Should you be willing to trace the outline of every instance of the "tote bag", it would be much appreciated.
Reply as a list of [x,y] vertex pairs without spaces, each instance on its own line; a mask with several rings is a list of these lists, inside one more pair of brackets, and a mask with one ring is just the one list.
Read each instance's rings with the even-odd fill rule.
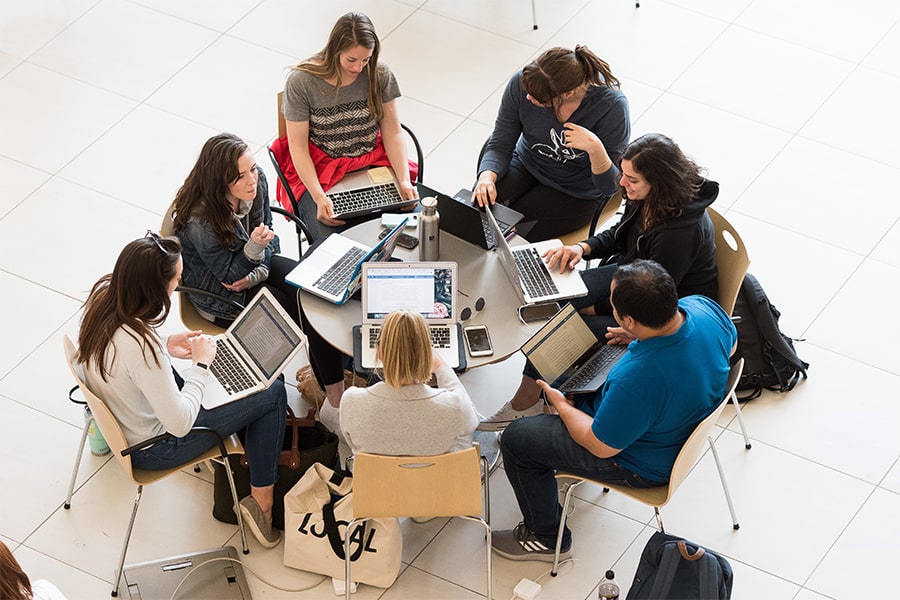
[[[284,565],[344,580],[345,575],[344,542],[348,523],[353,519],[352,498],[352,477],[344,476],[317,462],[309,468],[297,484],[284,497],[285,523]],[[402,549],[402,533],[396,518],[370,520],[356,525],[349,533],[353,581],[383,588],[391,587],[400,572]]]

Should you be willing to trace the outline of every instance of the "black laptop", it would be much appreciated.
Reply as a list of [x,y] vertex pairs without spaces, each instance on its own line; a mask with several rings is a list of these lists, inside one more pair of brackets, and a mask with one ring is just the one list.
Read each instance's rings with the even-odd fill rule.
[[[420,199],[431,195],[438,199],[438,211],[440,215],[440,229],[462,239],[467,242],[485,249],[492,249],[496,243],[494,231],[484,211],[471,203],[471,191],[464,189],[456,193],[454,197],[438,192],[419,183],[418,187]],[[491,207],[494,216],[506,236],[524,217],[522,213],[500,204],[495,204]]]

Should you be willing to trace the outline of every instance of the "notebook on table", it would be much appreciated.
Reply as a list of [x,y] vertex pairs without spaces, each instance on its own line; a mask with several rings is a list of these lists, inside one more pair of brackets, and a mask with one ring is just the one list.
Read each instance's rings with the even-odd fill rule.
[[262,288],[238,316],[225,332],[215,337],[217,348],[215,357],[209,368],[212,376],[208,380],[203,393],[202,407],[210,409],[269,388],[306,341],[306,336],[266,288]]
[[431,334],[432,350],[441,357],[448,366],[457,370],[465,368],[464,346],[461,341],[461,328],[458,316],[458,267],[456,262],[429,262],[391,263],[368,263],[363,266],[362,289],[362,325],[354,327],[354,356],[356,364],[365,369],[379,368],[380,363],[376,358],[376,348],[384,320],[392,311],[407,310],[421,314],[426,320]]
[[485,212],[495,232],[497,253],[504,271],[524,302],[528,304],[566,299],[587,295],[588,291],[579,272],[572,270],[560,273],[558,268],[552,270],[547,267],[542,256],[546,250],[563,245],[560,240],[550,240],[511,247],[505,238],[499,225],[493,215],[493,208],[486,208]]
[[346,175],[325,193],[333,203],[334,218],[341,219],[360,216],[385,211],[399,210],[416,204],[418,200],[408,200],[401,195],[397,180],[392,168],[381,166],[353,172]]
[[337,304],[343,304],[359,289],[362,265],[367,262],[389,261],[407,221],[405,217],[388,235],[383,238],[372,248],[337,233],[333,233],[319,242],[315,243],[294,269],[286,275],[285,281],[304,290]]
[[627,346],[601,344],[577,310],[571,304],[567,304],[522,346],[521,350],[543,379],[553,387],[565,393],[595,392],[603,385],[609,372],[628,350]]
[[[467,242],[485,249],[492,249],[496,243],[494,230],[489,221],[485,211],[471,204],[471,191],[462,189],[453,197],[443,194],[419,183],[418,189],[420,197],[433,196],[438,199],[438,211],[441,216],[440,223],[440,229],[462,239]],[[524,218],[523,214],[501,204],[495,204],[492,208],[494,215],[504,235],[508,234],[513,228],[518,223]]]

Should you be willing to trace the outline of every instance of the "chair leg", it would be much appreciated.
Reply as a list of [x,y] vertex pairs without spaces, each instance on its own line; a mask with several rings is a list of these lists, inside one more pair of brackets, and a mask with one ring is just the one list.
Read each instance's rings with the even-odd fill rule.
[[654,507],[655,515],[657,522],[658,529],[661,533],[665,533],[664,527],[660,512],[659,507]]
[[538,28],[537,18],[536,13],[536,4],[535,0],[532,0],[531,5],[532,3],[533,25],[533,30],[537,30]]
[[80,464],[89,430],[90,421],[85,423],[76,457],[68,490],[68,491],[64,505],[64,509],[70,509],[72,497],[74,493],[74,489]]
[[115,572],[112,592],[111,596],[115,597],[118,596],[118,591],[121,578],[123,571],[126,554],[139,506],[142,494],[143,485],[138,484],[132,512],[121,551],[120,558]]
[[707,438],[714,458],[726,500],[731,516],[734,530],[738,530],[740,526],[738,522],[730,493],[714,440],[710,437]]
[[490,482],[489,484],[490,471],[488,461],[486,457],[482,455],[480,459],[482,465],[483,481],[484,482],[483,489],[484,519],[490,526],[490,513],[491,509],[490,502]]
[[567,484],[565,498],[563,506],[555,549],[554,561],[551,571],[551,576],[556,577],[558,573],[559,559],[561,551],[561,545],[568,514],[568,509],[574,490],[584,481],[580,480],[572,483]]
[[739,402],[737,398],[736,394],[732,393],[731,396],[732,402],[734,406],[737,418],[741,429],[745,444],[745,449],[750,449],[751,445],[742,413]]
[[235,485],[231,468],[226,456],[223,462],[224,469],[226,473],[234,504],[239,530],[241,535],[242,549],[243,554],[249,554],[249,549],[239,502],[240,502]]

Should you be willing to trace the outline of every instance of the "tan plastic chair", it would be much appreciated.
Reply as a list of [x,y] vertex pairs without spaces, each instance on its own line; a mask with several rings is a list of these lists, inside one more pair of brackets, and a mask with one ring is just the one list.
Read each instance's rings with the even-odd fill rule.
[[621,190],[607,199],[605,203],[599,203],[595,212],[589,225],[568,233],[560,237],[563,245],[571,245],[583,241],[592,236],[597,232],[598,227],[602,226],[613,218],[620,209],[623,202]]
[[[124,563],[132,531],[138,510],[144,485],[151,484],[185,468],[209,460],[226,461],[228,454],[243,454],[244,450],[236,435],[232,435],[223,440],[216,431],[206,428],[195,428],[191,431],[202,430],[207,431],[217,442],[210,450],[182,465],[164,470],[145,470],[133,468],[130,454],[171,436],[171,434],[164,434],[129,447],[118,422],[102,399],[93,393],[86,385],[75,363],[75,346],[68,336],[64,336],[63,341],[67,364],[78,385],[81,389],[96,422],[115,458],[137,488],[134,505],[115,573],[111,596],[117,596]],[[64,506],[65,510],[70,508],[79,467],[89,429],[89,422],[84,428]],[[243,553],[248,554],[249,550],[239,505],[239,500],[230,469],[226,468],[241,535]]]
[[553,576],[557,575],[563,534],[570,504],[575,489],[584,482],[588,482],[603,486],[605,492],[612,489],[633,499],[654,508],[659,530],[665,532],[659,509],[667,504],[684,481],[701,455],[707,442],[713,455],[731,516],[733,529],[739,529],[739,525],[716,446],[711,434],[718,418],[727,404],[735,395],[735,389],[743,368],[744,361],[741,357],[731,368],[726,385],[726,394],[716,408],[698,424],[683,446],[676,458],[668,484],[651,488],[636,488],[608,483],[557,470],[556,479],[573,479],[577,481],[566,484],[564,501],[556,545],[554,563],[551,572]]
[[[410,517],[459,517],[481,523],[486,531],[487,598],[492,598],[491,535],[489,508],[490,502],[488,467],[486,459],[480,456],[480,446],[475,442],[472,448],[435,456],[401,457],[359,453],[355,455],[353,463],[353,519],[347,526],[346,531],[352,531],[357,524],[373,518]],[[348,535],[345,544],[345,582],[351,581],[350,540]],[[346,585],[346,599],[351,598],[351,585]],[[482,473],[484,473],[484,487],[482,492]]]

